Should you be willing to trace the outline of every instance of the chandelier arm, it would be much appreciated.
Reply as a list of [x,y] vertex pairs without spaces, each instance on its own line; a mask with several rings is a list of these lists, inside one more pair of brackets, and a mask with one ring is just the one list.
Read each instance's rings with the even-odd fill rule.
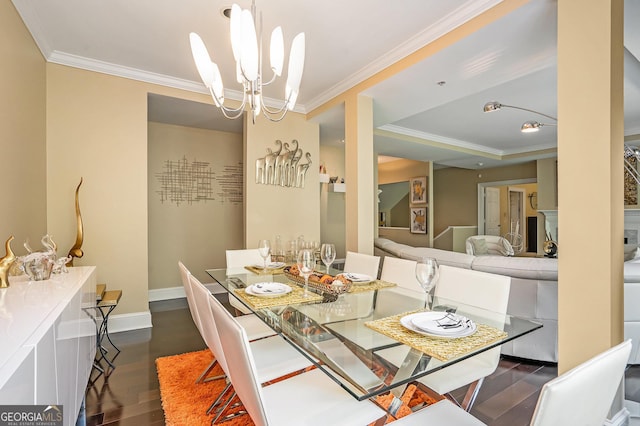
[[287,102],[285,101],[283,106],[277,109],[272,109],[265,105],[262,97],[261,100],[261,105],[262,109],[270,114],[280,114],[281,112],[286,110]]
[[275,81],[277,77],[277,75],[274,71],[271,79],[267,82],[263,82],[262,85],[262,86],[266,86],[269,85]]
[[266,112],[263,108],[263,116],[267,119],[272,122],[277,122],[282,121],[285,116],[287,112],[287,108],[284,108],[281,113],[278,117],[273,117],[271,116],[276,114],[274,114]]
[[225,118],[232,119],[236,119],[240,117],[244,111],[244,109],[246,102],[246,95],[243,99],[241,105],[237,108],[230,108],[224,105],[220,102],[218,98],[212,90],[210,90],[211,94],[218,103],[219,107]]
[[537,111],[530,109],[511,105],[501,104],[499,104],[503,107],[507,107],[510,108],[517,109],[533,113],[541,115],[551,119],[555,121],[558,121],[558,119],[554,117]]

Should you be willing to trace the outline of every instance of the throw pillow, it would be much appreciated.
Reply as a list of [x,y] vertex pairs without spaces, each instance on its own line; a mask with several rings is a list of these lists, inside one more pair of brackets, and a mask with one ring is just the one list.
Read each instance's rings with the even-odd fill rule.
[[500,238],[500,245],[499,249],[500,253],[504,256],[513,256],[514,252],[513,248],[509,242],[509,241],[504,238]]
[[474,254],[477,255],[487,255],[488,253],[488,249],[487,244],[485,239],[481,238],[474,238],[472,239],[472,243],[474,250]]
[[639,250],[637,245],[633,244],[625,244],[624,249],[624,261],[628,261],[632,260],[636,258]]

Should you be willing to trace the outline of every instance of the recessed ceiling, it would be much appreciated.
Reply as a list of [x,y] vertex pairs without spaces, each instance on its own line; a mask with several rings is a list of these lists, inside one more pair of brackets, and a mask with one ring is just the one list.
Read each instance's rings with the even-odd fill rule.
[[[512,12],[362,93],[373,98],[376,150],[385,155],[434,161],[444,165],[472,168],[509,164],[553,155],[557,137],[555,127],[546,127],[536,134],[524,135],[518,132],[521,124],[532,116],[516,109],[487,114],[481,113],[484,103],[493,100],[537,110],[552,115],[556,115],[556,0],[531,0]],[[205,93],[190,53],[188,35],[192,30],[200,34],[221,70],[229,99],[238,95],[228,33],[229,21],[220,12],[231,4],[220,0],[191,0],[187,2],[160,2],[153,0],[111,0],[107,2],[80,0],[11,0],[48,61],[199,92]],[[266,35],[277,25],[283,25],[286,52],[296,33],[306,32],[306,59],[297,111],[307,113],[405,56],[502,2],[498,0],[404,0],[401,7],[392,7],[384,0],[354,0],[338,4],[274,0],[257,2]],[[625,0],[625,135],[640,135],[640,26],[635,24],[640,14],[640,1]],[[241,132],[242,121],[225,120],[213,106],[156,95],[149,95],[149,120],[236,132]],[[321,143],[339,145],[344,138],[344,106],[339,106],[313,118],[320,123]],[[265,95],[277,100],[284,91],[280,78]],[[243,9],[251,7],[247,0],[238,2]]]

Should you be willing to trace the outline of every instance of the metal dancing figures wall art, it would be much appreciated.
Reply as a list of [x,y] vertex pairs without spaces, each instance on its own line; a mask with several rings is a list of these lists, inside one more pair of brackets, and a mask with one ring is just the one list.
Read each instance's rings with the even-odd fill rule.
[[312,162],[310,152],[305,153],[306,163],[299,163],[303,155],[303,151],[299,146],[298,141],[294,139],[291,143],[282,143],[281,139],[275,141],[277,151],[267,148],[267,154],[263,157],[256,159],[256,174],[255,178],[257,184],[278,185],[284,187],[293,187],[304,188],[305,184],[305,176]]

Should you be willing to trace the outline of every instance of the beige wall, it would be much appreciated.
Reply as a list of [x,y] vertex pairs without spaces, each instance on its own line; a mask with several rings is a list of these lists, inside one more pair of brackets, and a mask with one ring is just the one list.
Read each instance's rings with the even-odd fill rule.
[[[244,157],[245,165],[245,242],[246,248],[256,248],[259,239],[269,239],[275,242],[276,235],[280,235],[284,243],[303,234],[306,241],[320,241],[320,186],[318,180],[320,160],[319,151],[319,124],[307,121],[303,115],[289,112],[283,121],[276,123],[270,122],[259,116],[253,125],[250,119],[245,124],[245,152]],[[312,163],[306,174],[304,188],[288,187],[273,185],[257,184],[255,178],[256,160],[267,155],[267,148],[277,150],[276,139],[291,144],[294,139],[299,142],[299,146],[304,152],[299,164],[307,164],[306,153],[310,152]]]
[[[156,289],[182,286],[176,264],[180,259],[201,282],[210,282],[211,278],[204,271],[209,268],[225,267],[225,250],[243,247],[242,201],[236,203],[221,194],[220,180],[224,177],[224,166],[242,166],[242,135],[238,134],[150,122],[148,128],[148,151],[149,247],[149,289]],[[166,161],[178,161],[185,158],[189,164],[195,160],[210,163],[207,167],[213,174],[211,185],[214,200],[204,200],[190,203],[162,200],[160,196],[161,184],[157,176],[165,170]],[[239,179],[238,184],[240,188],[243,182]]]
[[411,177],[429,176],[429,163],[419,161],[404,159],[391,161],[378,164],[378,184],[382,184],[406,181],[408,182]]
[[538,194],[538,210],[556,210],[558,202],[557,193],[557,158],[537,160],[537,172]]
[[[320,225],[321,237],[321,241],[335,244],[338,259],[346,257],[345,241],[345,193],[328,192],[329,184],[322,184],[320,187],[320,201],[321,221]],[[344,177],[345,173],[344,156],[344,147],[320,146],[320,152],[321,164],[324,164],[328,175],[333,176]]]
[[[0,55],[2,62],[0,69],[0,142],[2,161],[0,169],[0,182],[2,182],[3,207],[0,211],[0,245],[12,234],[15,238],[11,247],[17,255],[26,254],[22,245],[28,238],[34,248],[39,246],[41,237],[47,232],[46,223],[47,202],[46,185],[46,138],[45,123],[46,115],[45,94],[46,72],[45,61],[19,16],[10,1],[0,2]],[[0,256],[4,256],[4,249],[0,247]],[[58,236],[54,233],[54,240],[58,241]]]
[[[430,172],[430,163],[406,159],[398,159],[400,160],[391,161],[378,164],[378,185],[382,184],[409,181],[411,178],[421,176],[429,176]],[[378,228],[378,236],[391,239],[395,241],[410,245],[427,247],[431,245],[432,236],[428,234],[412,234],[409,229],[388,229]],[[428,223],[428,229],[432,231],[433,213],[433,196],[429,190],[427,211]],[[431,188],[432,182],[428,182],[428,187]]]
[[473,170],[454,168],[435,169],[433,178],[434,220],[435,235],[437,235],[449,226],[456,225],[476,225],[478,220],[478,183],[531,178],[536,178],[536,162],[529,162],[521,165]]
[[123,290],[123,297],[114,313],[121,314],[148,312],[148,260],[147,95],[151,92],[205,102],[209,99],[202,95],[54,64],[47,64],[47,230],[57,238],[60,247],[70,247],[75,240],[74,190],[81,176],[85,180],[80,192],[80,202],[84,224],[84,257],[75,264],[97,266],[98,281],[106,283],[109,288]]

